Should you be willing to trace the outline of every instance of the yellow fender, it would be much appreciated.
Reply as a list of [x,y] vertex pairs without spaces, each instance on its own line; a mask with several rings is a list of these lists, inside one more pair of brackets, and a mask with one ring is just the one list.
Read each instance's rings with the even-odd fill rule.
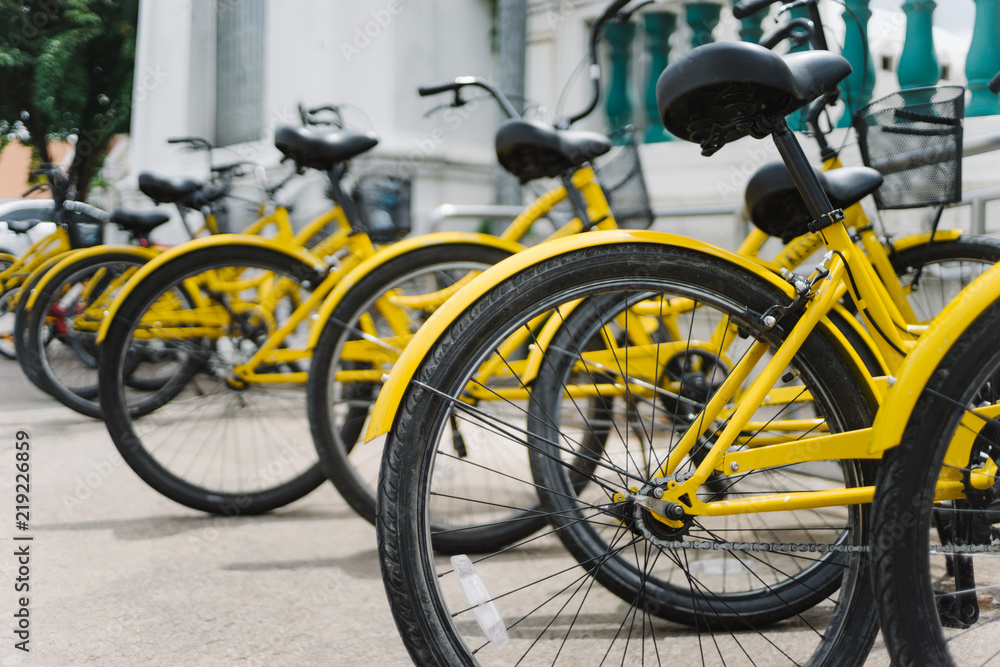
[[[790,285],[765,267],[727,250],[693,239],[669,233],[639,230],[611,230],[591,232],[555,240],[524,250],[483,273],[449,300],[428,319],[407,346],[381,390],[369,423],[366,439],[370,440],[386,433],[391,427],[396,408],[420,361],[447,326],[487,291],[524,268],[560,255],[585,248],[624,243],[651,243],[685,248],[736,263],[782,290],[790,298],[794,298],[794,290]],[[849,349],[843,336],[834,336]],[[859,359],[854,355],[855,362],[863,368]]]
[[[58,257],[56,263],[46,268],[45,264],[40,270],[45,270],[45,275],[35,284],[26,307],[33,308],[38,295],[57,273],[76,262],[85,258],[111,253],[132,255],[141,259],[149,260],[159,255],[160,251],[155,249],[129,245],[104,245],[72,251],[66,255]],[[36,275],[38,270],[31,275]]]
[[[927,244],[931,239],[931,232],[922,232],[908,235],[892,241],[892,247],[898,251],[904,250],[913,247]],[[934,235],[934,241],[938,242],[943,241],[951,241],[956,240],[963,235],[962,230],[956,229],[950,230],[939,230]]]
[[[472,244],[496,248],[514,253],[524,250],[524,245],[487,234],[459,232],[440,232],[427,234],[403,240],[381,249],[372,257],[364,261],[344,277],[325,300],[317,314],[317,322],[322,323],[326,322],[347,293],[364,278],[382,265],[410,252],[430,246],[437,245]],[[306,349],[314,349],[322,332],[322,325],[312,327]]]
[[[26,277],[20,284],[25,285],[29,284],[32,279],[37,275],[43,275],[56,264],[69,255],[72,255],[73,250],[66,253],[61,253],[55,256],[48,258]],[[15,303],[25,296],[23,290],[19,290]]]
[[326,268],[323,262],[300,247],[289,243],[247,234],[227,234],[211,236],[186,242],[158,255],[139,270],[128,282],[117,295],[100,327],[97,337],[97,344],[102,343],[120,305],[131,293],[138,284],[158,268],[179,257],[208,248],[240,246],[244,247],[263,248],[283,253],[310,266],[318,271],[325,272]]
[[896,381],[886,394],[886,399],[876,416],[869,445],[869,452],[880,453],[899,444],[910,415],[927,382],[941,361],[964,330],[987,308],[995,302],[1000,294],[1000,265],[992,268],[969,285],[952,300],[933,321],[925,334],[920,338],[916,347],[906,358]]

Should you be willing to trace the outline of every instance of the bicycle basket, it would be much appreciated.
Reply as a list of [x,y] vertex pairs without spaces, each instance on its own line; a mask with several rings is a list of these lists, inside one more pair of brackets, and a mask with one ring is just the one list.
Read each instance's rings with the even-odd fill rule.
[[403,237],[411,230],[411,195],[412,181],[407,178],[381,173],[371,173],[359,177],[352,194],[361,222],[372,241],[377,244],[390,243]]
[[608,134],[613,146],[611,151],[595,159],[593,166],[598,180],[602,187],[618,226],[622,228],[639,229],[647,229],[652,225],[653,217],[643,175],[633,128],[627,127]]
[[958,86],[943,86],[903,90],[879,99],[858,111],[854,119],[864,164],[883,172],[884,182],[874,195],[878,209],[901,209],[956,202],[961,199],[961,169],[965,88]]
[[68,238],[72,249],[88,248],[103,244],[104,222],[84,213],[64,210],[62,219],[66,226]]

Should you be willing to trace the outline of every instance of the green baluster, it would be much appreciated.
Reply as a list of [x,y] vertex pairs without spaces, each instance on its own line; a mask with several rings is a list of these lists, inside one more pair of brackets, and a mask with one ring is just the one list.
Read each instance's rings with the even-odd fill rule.
[[672,140],[672,136],[664,129],[658,110],[656,100],[656,84],[660,75],[667,65],[670,49],[669,38],[676,28],[677,15],[667,12],[649,12],[644,15],[644,26],[647,38],[647,47],[650,57],[650,69],[645,94],[646,126],[644,141],[650,143]]
[[837,127],[849,127],[855,112],[866,105],[871,99],[875,83],[875,69],[873,57],[867,48],[868,42],[867,25],[872,13],[868,7],[870,0],[846,0],[845,10],[842,15],[845,22],[846,32],[843,54],[852,65],[852,72],[841,84],[841,92],[847,108]]
[[764,31],[761,25],[762,20],[769,14],[768,8],[764,8],[753,14],[742,19],[739,34],[741,40],[746,42],[759,43],[763,36]]
[[631,96],[631,88],[629,83],[632,53],[631,47],[636,33],[636,24],[631,22],[609,24],[604,38],[610,46],[611,76],[606,101],[606,109],[610,130],[613,132],[629,125],[632,121],[634,105]]
[[[795,131],[803,131],[807,129],[805,119],[805,115],[801,110],[794,112],[786,117],[786,122],[791,129]],[[810,14],[808,8],[804,7],[796,7],[789,11],[789,15],[791,19],[801,18],[810,19]],[[807,42],[790,50],[792,52],[798,52],[812,49],[812,44]]]
[[721,11],[721,5],[707,2],[696,2],[685,5],[686,21],[692,30],[691,44],[692,48],[711,43],[715,40],[711,33],[719,22]]
[[986,87],[991,78],[1000,70],[1000,4],[1000,0],[975,0],[976,9],[974,30],[966,62],[966,74],[971,95],[970,103],[965,112],[967,116],[980,116],[1000,114],[1000,97],[990,92]]
[[906,16],[906,32],[902,53],[899,61],[897,75],[902,89],[934,85],[940,79],[940,69],[934,46],[932,28],[932,19],[936,3],[932,0],[904,0],[902,8]]

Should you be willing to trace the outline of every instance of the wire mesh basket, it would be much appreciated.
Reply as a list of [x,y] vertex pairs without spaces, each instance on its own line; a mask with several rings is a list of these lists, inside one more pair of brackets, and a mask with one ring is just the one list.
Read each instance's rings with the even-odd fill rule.
[[614,145],[610,152],[597,158],[594,163],[595,171],[619,228],[646,229],[652,225],[653,219],[649,198],[644,179],[637,147],[635,130],[631,126],[612,132],[609,137]]
[[878,209],[901,209],[956,202],[961,199],[961,171],[965,88],[958,86],[943,86],[903,90],[879,99],[858,111],[854,119],[863,160],[866,165],[882,172],[885,181],[874,194]]
[[[622,228],[645,229],[652,225],[653,217],[637,148],[635,129],[629,126],[612,132],[608,136],[613,145],[610,151],[596,158],[592,165],[618,226]],[[567,223],[575,217],[572,207],[568,201],[563,201],[554,207],[547,216],[557,228]],[[538,179],[529,185],[537,197],[550,188],[560,184],[557,179]]]
[[359,177],[352,192],[352,196],[365,229],[373,242],[379,244],[389,243],[404,237],[411,229],[411,201],[412,179],[385,173],[369,173]]
[[65,224],[71,248],[75,249],[88,248],[103,244],[104,222],[82,212],[64,210],[62,219]]

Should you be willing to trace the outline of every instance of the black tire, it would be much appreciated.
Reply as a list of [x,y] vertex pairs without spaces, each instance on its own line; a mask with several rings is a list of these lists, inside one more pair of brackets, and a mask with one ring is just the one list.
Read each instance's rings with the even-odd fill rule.
[[0,355],[12,360],[16,360],[15,326],[17,297],[20,291],[20,283],[15,286],[5,287],[0,293]]
[[1000,260],[1000,240],[982,236],[970,236],[948,241],[939,241],[911,247],[890,255],[891,262],[904,287],[910,290],[908,300],[920,322],[929,322],[966,286]]
[[[360,444],[370,410],[375,403],[380,385],[378,376],[389,371],[394,360],[402,350],[382,349],[380,353],[389,355],[377,366],[355,359],[347,361],[342,360],[346,346],[360,339],[358,322],[365,317],[365,334],[396,339],[391,347],[398,347],[401,336],[391,328],[381,309],[396,308],[409,320],[407,334],[413,334],[431,311],[417,311],[397,303],[381,305],[387,294],[413,296],[439,293],[475,272],[479,272],[510,256],[510,252],[493,247],[474,244],[449,244],[418,248],[384,263],[362,279],[348,291],[325,324],[313,354],[307,387],[309,419],[313,440],[326,475],[351,507],[369,522],[374,523],[378,467],[381,457],[381,447],[375,443]],[[373,381],[337,382],[336,374],[345,370],[373,374]]]
[[36,285],[46,274],[42,272],[34,272],[27,280],[24,286],[26,290],[24,298],[19,299],[16,305],[13,330],[15,354],[24,374],[36,387],[45,392],[51,394],[51,391],[37,365],[29,362],[27,350],[29,330],[30,312],[27,308],[28,297],[34,289]]
[[[582,297],[594,298],[595,307],[578,306],[579,322],[569,316],[551,351],[593,340],[592,314],[606,312],[602,299],[612,299],[621,313],[655,295],[695,298],[697,318],[714,308],[747,335],[774,344],[782,340],[787,320],[768,333],[760,331],[759,316],[768,306],[789,301],[777,289],[736,266],[683,248],[648,244],[620,244],[576,251],[533,265],[489,291],[456,319],[420,363],[401,401],[386,446],[379,485],[377,533],[383,578],[395,619],[412,658],[419,664],[475,664],[478,659],[535,664],[561,658],[568,662],[640,664],[682,654],[688,664],[697,659],[856,666],[862,662],[877,634],[866,560],[857,550],[816,555],[799,553],[770,569],[775,580],[769,593],[717,595],[709,608],[691,602],[711,597],[671,589],[662,572],[672,570],[690,582],[711,576],[710,559],[688,562],[699,552],[664,546],[625,530],[614,511],[609,488],[628,492],[638,476],[615,463],[619,446],[636,432],[631,408],[620,401],[596,470],[608,474],[583,487],[573,476],[583,473],[579,432],[546,431],[540,425],[559,426],[558,411],[566,409],[562,384],[571,365],[543,363],[531,392],[531,417],[525,425],[495,421],[484,411],[453,399],[471,387],[467,381],[509,335],[541,315]],[[435,502],[479,504],[489,502],[478,491],[520,473],[521,506],[507,500],[498,516],[489,513],[497,504],[481,507],[481,524],[500,523],[533,504],[536,484],[554,528],[503,551],[452,565],[434,559]],[[870,426],[872,405],[843,354],[827,336],[815,332],[794,359],[800,379],[813,393],[813,403],[833,430]],[[460,421],[484,425],[479,433],[499,460],[506,449],[518,450],[522,467],[501,469],[472,460],[475,474],[463,475],[446,437],[453,405]],[[865,507],[833,509],[838,522],[816,528],[819,534],[806,542],[859,547],[867,543],[868,519]],[[476,571],[465,576],[472,586],[484,585],[514,645],[497,653],[483,637],[479,617],[490,617],[489,605],[464,598],[455,570]],[[571,556],[555,550],[556,536],[594,520],[593,533],[613,533],[602,554],[593,544],[571,546]],[[869,465],[845,461],[831,484],[862,485],[872,481]],[[603,497],[582,514],[576,500],[591,492]],[[613,356],[600,371],[614,375],[629,362]],[[767,568],[767,559],[749,551],[739,573],[748,573],[747,562]],[[756,541],[799,542],[784,531]],[[571,457],[561,459],[545,447],[557,441]],[[783,570],[796,561],[806,564],[802,578]],[[662,619],[679,620],[696,628],[684,633]],[[820,515],[808,510],[789,513],[806,520]],[[770,633],[764,626],[782,618],[789,618]],[[462,479],[462,489],[449,489],[449,479]],[[802,611],[819,598],[823,608]],[[559,471],[544,470],[539,456]],[[526,472],[531,451],[534,476]],[[781,489],[779,470],[773,487]]]
[[[20,362],[39,375],[45,389],[64,405],[86,416],[101,420],[103,413],[98,397],[98,352],[96,344],[96,328],[101,322],[96,316],[86,317],[88,308],[109,306],[117,291],[128,277],[147,262],[147,258],[124,252],[109,252],[83,258],[65,267],[51,277],[39,294],[30,313],[24,339],[23,354],[19,353]],[[127,375],[136,372],[134,368]]]
[[[99,376],[101,401],[108,430],[124,459],[141,478],[159,492],[177,502],[202,511],[232,515],[262,513],[295,501],[321,484],[324,478],[306,425],[304,385],[297,383],[234,383],[228,370],[257,349],[286,318],[292,305],[280,312],[261,307],[255,302],[257,281],[272,277],[283,292],[279,306],[315,288],[322,278],[313,268],[275,250],[232,246],[206,248],[183,254],[157,268],[122,303],[102,345]],[[140,329],[144,314],[162,306],[168,296],[176,309],[178,285],[196,285],[195,276],[227,269],[247,285],[238,308],[229,294],[201,291],[186,298],[202,298],[224,323],[202,326],[186,336],[180,324],[172,325],[177,334],[167,335],[155,316],[144,321],[152,324]],[[182,391],[172,401],[161,400],[177,386],[158,389],[152,398],[124,381],[133,358],[142,351],[139,369],[159,363],[180,366],[175,378]],[[306,317],[289,339],[302,343],[312,318]],[[280,364],[270,371],[290,370]]]
[[[873,506],[873,569],[881,626],[893,663],[901,666],[997,664],[1000,657],[996,628],[1000,622],[998,552],[1000,548],[1000,485],[978,490],[968,486],[967,469],[981,467],[986,460],[1000,464],[1000,431],[994,422],[974,421],[963,427],[959,423],[968,410],[1000,403],[1000,303],[994,303],[963,332],[933,373],[910,414],[900,444],[886,452]],[[965,498],[935,505],[933,501],[939,474],[960,472],[966,487]],[[952,458],[947,466],[942,465],[955,435],[971,436],[972,450],[964,464]],[[963,543],[991,550],[958,556],[933,549],[935,545]],[[960,582],[956,572],[974,574],[974,582]],[[968,591],[967,596],[954,596],[957,591]]]

